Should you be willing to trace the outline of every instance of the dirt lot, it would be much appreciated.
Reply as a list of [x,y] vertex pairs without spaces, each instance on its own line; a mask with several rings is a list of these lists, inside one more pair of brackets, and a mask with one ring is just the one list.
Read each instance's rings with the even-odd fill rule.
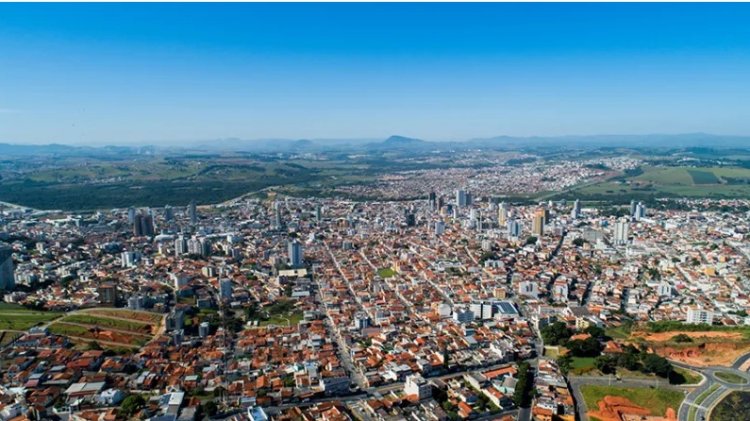
[[602,400],[598,402],[598,410],[589,411],[589,415],[597,418],[603,421],[640,420],[646,419],[650,421],[676,420],[675,410],[669,407],[664,415],[651,414],[651,410],[639,406],[633,403],[628,399],[623,397],[609,396],[605,396]]
[[[638,341],[646,341],[654,352],[667,358],[695,366],[729,366],[739,357],[750,351],[750,341],[740,332],[707,331],[703,332],[683,331],[674,331],[654,333],[640,331],[631,333],[631,339]],[[679,343],[670,342],[672,338],[681,334],[686,335],[693,339],[693,342]]]
[[743,334],[739,332],[724,332],[716,331],[700,332],[678,331],[672,331],[668,332],[653,333],[643,332],[634,332],[632,337],[639,337],[651,342],[665,342],[677,335],[683,334],[695,339],[705,338],[710,339],[715,339],[717,338],[733,340],[739,340],[743,339]]

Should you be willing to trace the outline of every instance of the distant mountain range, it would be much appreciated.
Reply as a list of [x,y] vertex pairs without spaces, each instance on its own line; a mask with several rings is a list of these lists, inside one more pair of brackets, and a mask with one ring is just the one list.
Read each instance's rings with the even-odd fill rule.
[[750,136],[735,136],[700,133],[686,134],[612,135],[579,135],[546,137],[540,136],[526,137],[501,136],[486,138],[478,138],[461,141],[430,141],[397,135],[392,136],[384,140],[364,139],[269,139],[249,140],[230,138],[199,142],[179,147],[173,146],[106,146],[100,147],[63,145],[65,144],[31,145],[0,143],[0,157],[39,156],[82,156],[99,155],[150,154],[160,152],[196,151],[209,152],[247,152],[270,153],[341,151],[412,151],[478,149],[501,149],[558,148],[568,147],[576,149],[585,148],[618,147],[651,148],[693,148],[697,147],[722,149],[733,148],[750,148]]

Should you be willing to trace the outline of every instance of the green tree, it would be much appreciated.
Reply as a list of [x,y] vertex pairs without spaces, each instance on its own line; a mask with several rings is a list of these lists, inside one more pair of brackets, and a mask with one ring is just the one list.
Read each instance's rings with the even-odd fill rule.
[[667,378],[672,370],[672,366],[670,362],[665,358],[653,353],[650,353],[643,355],[642,359],[643,367],[643,371],[649,373],[653,373],[661,377]]
[[566,346],[572,355],[576,357],[595,357],[600,354],[603,347],[597,338],[591,337],[583,340],[575,340],[567,342]]
[[671,341],[679,343],[688,343],[693,342],[693,340],[689,335],[682,333],[676,335],[671,338]]
[[145,406],[146,402],[142,395],[134,394],[125,398],[122,403],[120,408],[122,412],[126,417],[130,417],[136,414],[139,410]]
[[617,360],[613,357],[607,355],[603,355],[598,357],[594,360],[594,364],[596,368],[600,371],[605,374],[614,374],[616,370]]
[[530,393],[533,381],[532,374],[530,370],[530,366],[527,362],[523,362],[518,365],[518,380],[515,387],[513,398],[515,404],[519,407],[528,407],[531,401]]
[[541,328],[541,335],[545,343],[545,344],[554,346],[557,345],[564,345],[573,334],[572,330],[567,327],[566,323],[562,322],[556,322]]
[[566,355],[559,356],[556,360],[558,366],[561,372],[566,375],[569,373],[571,366],[572,368],[573,359],[571,355],[569,354],[564,354]]
[[211,401],[207,402],[203,404],[203,410],[210,418],[218,413],[218,407],[215,402]]

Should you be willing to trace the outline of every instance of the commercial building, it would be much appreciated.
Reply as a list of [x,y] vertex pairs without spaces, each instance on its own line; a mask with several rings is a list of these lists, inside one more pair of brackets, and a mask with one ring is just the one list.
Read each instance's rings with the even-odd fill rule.
[[15,288],[14,267],[12,256],[12,249],[8,246],[4,244],[0,244],[0,290],[5,291],[11,291]]

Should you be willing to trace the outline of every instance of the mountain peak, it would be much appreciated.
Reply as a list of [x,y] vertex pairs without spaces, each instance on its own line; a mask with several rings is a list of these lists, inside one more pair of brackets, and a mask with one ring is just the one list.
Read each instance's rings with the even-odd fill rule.
[[386,145],[405,145],[422,144],[426,142],[420,139],[405,137],[405,136],[393,135],[386,139],[383,143]]

